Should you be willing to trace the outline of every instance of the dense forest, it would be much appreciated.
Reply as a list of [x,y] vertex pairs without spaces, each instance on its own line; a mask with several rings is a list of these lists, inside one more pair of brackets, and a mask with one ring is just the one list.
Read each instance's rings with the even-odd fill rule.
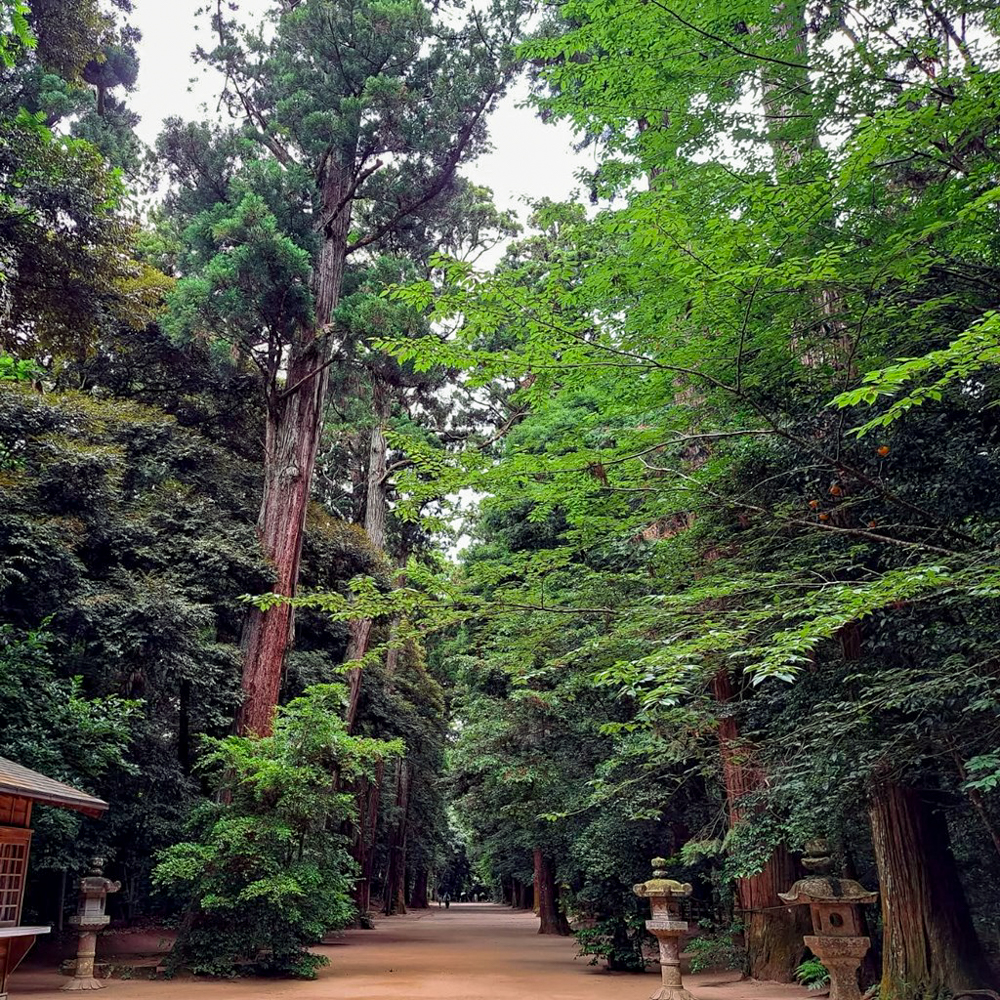
[[[0,755],[106,798],[104,821],[38,809],[27,912],[52,922],[95,852],[124,887],[110,902],[115,922],[177,927],[172,968],[313,975],[324,933],[473,891],[537,913],[541,934],[576,935],[581,953],[617,972],[649,965],[648,905],[632,892],[658,853],[693,890],[694,966],[739,968],[753,978],[791,982],[807,957],[808,915],[782,904],[809,842],[826,839],[842,873],[879,892],[861,984],[892,1000],[998,988],[1000,870],[1000,490],[1000,13],[992,0],[573,0],[463,5],[406,0],[274,0],[262,21],[229,3],[209,4],[195,61],[217,80],[218,117],[166,120],[154,149],[141,143],[129,97],[142,71],[131,0],[0,0]],[[526,77],[535,114],[571,127],[588,164],[566,202],[544,200],[519,219],[474,180],[476,158],[490,148],[490,115]]]

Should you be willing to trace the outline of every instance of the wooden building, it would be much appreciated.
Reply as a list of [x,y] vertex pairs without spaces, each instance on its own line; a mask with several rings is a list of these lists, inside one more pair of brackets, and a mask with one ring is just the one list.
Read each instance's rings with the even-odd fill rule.
[[7,1000],[7,979],[16,968],[39,935],[49,933],[50,927],[21,926],[21,912],[31,846],[31,814],[34,803],[78,811],[93,817],[101,816],[109,808],[106,802],[0,757],[0,1000]]

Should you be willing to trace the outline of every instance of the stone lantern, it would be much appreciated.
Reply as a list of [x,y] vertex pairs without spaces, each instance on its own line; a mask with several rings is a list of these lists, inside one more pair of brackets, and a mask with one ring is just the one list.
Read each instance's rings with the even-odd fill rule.
[[652,919],[646,922],[647,929],[658,939],[659,947],[662,984],[649,1000],[695,1000],[683,986],[680,965],[681,941],[688,929],[688,923],[680,917],[680,901],[690,896],[693,890],[690,884],[683,884],[668,878],[665,870],[666,860],[662,858],[654,858],[652,862],[654,870],[652,880],[634,886],[633,890],[637,896],[648,899],[651,905]]
[[856,881],[828,874],[832,863],[825,841],[815,841],[807,846],[807,854],[802,863],[813,873],[796,882],[787,893],[778,895],[789,904],[810,906],[814,935],[804,937],[804,942],[830,973],[830,1000],[862,1000],[857,978],[859,967],[870,946],[870,939],[864,935],[859,906],[876,902],[879,894],[867,890]]
[[121,884],[103,877],[103,858],[94,858],[91,873],[80,880],[78,913],[68,919],[70,923],[79,927],[79,942],[74,977],[61,989],[71,991],[103,989],[105,985],[94,977],[97,935],[111,920],[105,913],[107,894],[119,891]]

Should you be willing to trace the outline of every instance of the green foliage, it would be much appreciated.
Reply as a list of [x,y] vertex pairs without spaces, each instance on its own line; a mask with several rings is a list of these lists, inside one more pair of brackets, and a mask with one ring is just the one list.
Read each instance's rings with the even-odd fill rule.
[[973,757],[967,761],[966,767],[972,776],[965,784],[966,789],[977,791],[995,791],[1000,785],[1000,754],[994,753]]
[[341,717],[343,690],[336,686],[319,686],[279,710],[273,736],[263,739],[232,737],[207,741],[199,768],[228,802],[203,804],[191,820],[191,838],[162,852],[153,879],[158,888],[185,901],[186,911],[177,945],[171,955],[171,966],[214,975],[233,975],[245,971],[311,977],[324,960],[308,952],[328,932],[346,926],[353,914],[349,894],[355,870],[339,827],[352,814],[352,795],[337,789],[364,775],[373,777],[377,763],[403,753],[403,744],[347,736]]
[[287,340],[298,326],[311,320],[311,299],[308,289],[311,263],[309,254],[280,232],[277,220],[260,197],[249,193],[234,208],[231,214],[224,214],[223,205],[216,206],[211,219],[200,217],[193,225],[207,230],[189,238],[205,244],[210,258],[199,276],[182,279],[167,300],[170,309],[164,328],[178,340],[190,340],[208,330],[227,330],[227,339],[251,353],[262,323],[278,341]]
[[[37,0],[29,6],[7,0],[0,7],[0,90],[4,95],[0,118],[0,300],[3,317],[0,347],[25,357],[88,350],[100,332],[117,323],[138,330],[152,320],[171,281],[136,257],[137,226],[125,216],[127,193],[117,166],[138,169],[138,141],[132,131],[139,120],[119,103],[104,96],[108,88],[135,84],[134,31],[118,25],[97,0]],[[81,76],[89,65],[99,93],[97,103]],[[116,8],[130,10],[129,0],[117,0]],[[17,59],[28,47],[35,50],[30,59]]]
[[859,437],[874,430],[888,427],[912,408],[928,402],[942,402],[945,390],[954,389],[971,394],[985,405],[996,405],[987,382],[972,386],[969,381],[986,370],[991,371],[1000,359],[1000,345],[997,338],[1000,333],[1000,314],[991,311],[946,347],[920,357],[905,359],[890,367],[868,373],[858,388],[839,395],[835,401],[840,408],[863,404],[873,405],[882,397],[898,397],[910,383],[923,380],[936,373],[938,377],[907,392],[882,413],[855,430]]
[[[127,768],[110,767],[96,790],[114,806],[86,843],[111,860],[111,876],[124,879],[126,890],[111,902],[124,916],[139,918],[164,904],[150,901],[148,880],[154,853],[176,840],[201,790],[189,771],[200,734],[220,736],[229,731],[239,698],[241,594],[265,589],[269,577],[254,534],[259,485],[259,452],[247,428],[259,420],[248,375],[198,349],[176,349],[156,330],[102,341],[99,351],[83,362],[64,364],[52,377],[67,385],[84,384],[91,391],[37,391],[29,385],[3,383],[0,400],[0,618],[28,631],[46,616],[62,651],[54,665],[60,679],[80,676],[86,696],[141,699]],[[307,585],[331,589],[357,574],[377,570],[370,549],[355,530],[317,512],[307,531],[302,578]],[[333,679],[348,638],[344,627],[304,612],[298,620],[298,647],[287,675],[286,699],[309,685]],[[58,898],[49,887],[47,906]]]
[[23,0],[4,0],[0,6],[0,63],[9,68],[13,65],[21,50],[35,47],[37,40],[32,32],[28,19],[29,7]]
[[[130,746],[137,735],[140,703],[115,696],[87,698],[81,677],[60,677],[55,664],[67,651],[49,631],[41,630],[22,632],[9,625],[0,625],[0,745],[8,759],[85,791],[101,793],[108,772],[135,770],[130,760]],[[81,870],[89,863],[97,825],[74,813],[42,807],[35,817],[32,865],[38,869]]]
[[137,330],[151,321],[170,282],[165,276],[135,259],[135,228],[120,213],[124,190],[119,173],[109,169],[100,153],[88,142],[57,136],[43,124],[42,115],[21,109],[15,114],[0,114],[0,245],[5,261],[0,290],[6,320],[0,334],[0,343],[6,351],[23,355],[32,351],[79,350],[92,344],[105,324],[118,322]]
[[[156,149],[176,189],[168,199],[162,227],[179,245],[180,284],[170,299],[169,329],[176,338],[208,334],[261,367],[267,392],[281,394],[285,352],[314,321],[325,327],[334,317],[315,315],[320,270],[338,287],[322,291],[324,299],[335,303],[343,282],[347,297],[384,264],[362,259],[365,248],[398,258],[420,258],[437,241],[458,250],[470,240],[485,240],[493,228],[509,229],[513,223],[492,209],[487,193],[455,178],[455,169],[485,146],[485,116],[505,90],[512,68],[510,44],[519,16],[518,4],[497,3],[462,24],[440,24],[431,7],[415,0],[357,4],[349,10],[327,0],[307,0],[290,6],[272,5],[265,15],[266,28],[244,24],[235,11],[211,11],[214,47],[199,50],[199,58],[224,73],[224,97],[241,125],[223,130],[169,119]],[[354,337],[381,333],[359,302],[346,311],[344,361],[351,357]],[[335,236],[346,216],[352,221],[349,232]],[[345,276],[339,256],[354,254]],[[333,75],[316,67],[337,65]]]
[[734,942],[732,932],[710,935],[702,933],[695,937],[685,946],[690,955],[690,969],[692,973],[730,969],[734,970],[743,968],[745,963],[745,954]]
[[0,382],[24,382],[38,377],[42,374],[42,370],[32,359],[19,359],[6,354],[0,354]]
[[643,949],[646,939],[643,916],[631,913],[624,921],[618,914],[599,921],[592,926],[579,929],[574,932],[581,956],[590,956],[592,966],[603,960],[609,969],[620,971],[643,972],[651,960],[645,957]]
[[818,958],[810,958],[799,965],[796,970],[796,978],[801,985],[809,991],[826,989],[830,983],[830,973]]
[[[838,838],[875,879],[861,802],[877,792],[879,776],[939,789],[954,825],[984,840],[994,816],[964,796],[992,776],[995,637],[998,450],[995,407],[997,274],[995,143],[999,70],[993,17],[966,9],[979,28],[947,30],[956,9],[924,24],[889,2],[876,14],[759,4],[647,3],[627,9],[583,0],[558,7],[521,52],[532,64],[542,114],[567,122],[594,152],[592,215],[573,205],[539,205],[532,232],[491,272],[442,254],[435,274],[392,292],[401,303],[427,310],[448,336],[386,337],[381,346],[420,370],[447,365],[498,406],[498,442],[453,456],[412,448],[414,473],[401,481],[413,510],[435,492],[479,496],[458,586],[439,592],[443,613],[462,605],[467,667],[456,766],[463,819],[508,877],[533,839],[555,846],[574,892],[597,880],[599,866],[570,864],[591,820],[609,822],[624,801],[628,820],[662,824],[660,835],[697,884],[695,901],[714,910],[710,926],[729,927],[733,888],[764,869],[778,848],[797,848],[820,833]],[[871,405],[859,435],[850,433],[859,404]],[[606,741],[589,742],[587,723]]]
[[[0,595],[0,618],[30,631],[45,617],[61,651],[53,665],[60,679],[80,677],[87,697],[141,699],[127,767],[109,767],[97,791],[114,805],[97,829],[99,852],[111,860],[115,877],[124,876],[129,892],[113,901],[137,916],[147,905],[151,854],[174,839],[198,790],[187,773],[197,734],[227,732],[237,703],[240,617],[236,597],[266,578],[252,532],[254,467],[193,430],[184,430],[161,409],[89,393],[47,392],[7,383],[0,395]],[[114,375],[169,386],[169,365],[155,373],[133,341],[134,356],[119,355]],[[85,375],[91,386],[102,384],[99,356]],[[60,375],[70,382],[76,374],[67,366]],[[187,403],[201,417],[192,396]]]
[[[33,0],[29,4],[29,23],[38,40],[37,50],[41,64],[54,70],[67,79],[74,80],[78,78],[89,61],[99,54],[103,34],[111,27],[113,20],[109,9],[96,0]],[[121,10],[130,10],[130,0],[113,0],[113,6]]]
[[[462,21],[410,0],[344,6],[323,0],[271,5],[264,25],[247,28],[233,5],[216,8],[205,61],[223,72],[233,127],[168,123],[158,148],[171,190],[142,240],[122,220],[129,146],[128,109],[113,97],[136,79],[131,37],[88,0],[37,0],[29,19],[38,54],[2,71],[9,102],[0,117],[0,240],[5,350],[45,361],[45,372],[0,362],[0,615],[27,631],[48,615],[59,650],[52,681],[88,708],[135,696],[130,769],[112,759],[93,786],[118,802],[105,839],[139,885],[144,857],[168,844],[156,877],[187,911],[177,960],[210,972],[311,972],[310,943],[347,919],[352,868],[343,848],[352,776],[382,798],[371,846],[377,872],[399,856],[408,820],[411,867],[441,872],[454,891],[476,874],[501,895],[530,885],[535,851],[553,865],[562,908],[578,918],[580,950],[616,968],[642,968],[644,910],[631,889],[661,853],[694,888],[697,963],[739,963],[732,941],[740,889],[782,852],[823,834],[867,886],[880,876],[865,813],[887,782],[921,789],[951,828],[954,850],[938,844],[956,917],[966,892],[982,925],[1000,884],[993,848],[1000,769],[996,693],[1000,444],[996,384],[1000,273],[996,153],[1000,100],[996,12],[984,5],[877,3],[872,9],[699,0],[623,5],[577,0],[549,8],[521,49],[542,115],[566,123],[594,156],[585,181],[596,207],[544,202],[496,269],[481,269],[474,252],[517,228],[455,170],[486,144],[485,116],[508,85],[521,11],[502,3]],[[280,413],[298,387],[283,384],[298,343],[318,332],[330,392],[284,696],[291,699],[274,737],[258,742],[223,738],[237,700],[240,596],[271,587],[254,535],[263,412]],[[337,692],[312,686],[340,673],[350,621],[373,622],[355,737],[344,735]],[[205,775],[232,798],[200,805],[183,844],[176,831],[200,792],[187,771],[206,732]],[[385,490],[387,553],[359,537],[371,489]],[[316,273],[333,274],[343,295],[332,315],[317,315]],[[152,267],[179,276],[162,334],[146,326],[168,284]],[[380,762],[400,751],[383,737],[404,739],[410,755],[375,789]],[[344,273],[319,267],[343,225]],[[428,549],[465,533],[459,566]],[[938,992],[937,971],[917,970],[914,991]],[[742,928],[752,970],[754,912]],[[3,62],[29,42],[9,38]]]

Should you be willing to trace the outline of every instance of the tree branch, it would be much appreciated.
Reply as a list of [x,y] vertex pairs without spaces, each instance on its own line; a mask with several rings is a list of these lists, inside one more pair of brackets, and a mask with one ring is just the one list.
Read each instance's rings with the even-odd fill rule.
[[283,401],[298,391],[307,383],[322,373],[342,357],[339,352],[323,363],[304,376],[291,386],[281,391],[278,396],[278,401]]
[[414,200],[400,207],[390,219],[378,226],[368,235],[347,246],[346,251],[348,255],[358,250],[376,243],[389,233],[405,218],[432,201],[445,190],[466,150],[476,127],[500,91],[506,81],[506,77],[501,75],[494,82],[473,112],[447,156],[441,168],[422,194]]

